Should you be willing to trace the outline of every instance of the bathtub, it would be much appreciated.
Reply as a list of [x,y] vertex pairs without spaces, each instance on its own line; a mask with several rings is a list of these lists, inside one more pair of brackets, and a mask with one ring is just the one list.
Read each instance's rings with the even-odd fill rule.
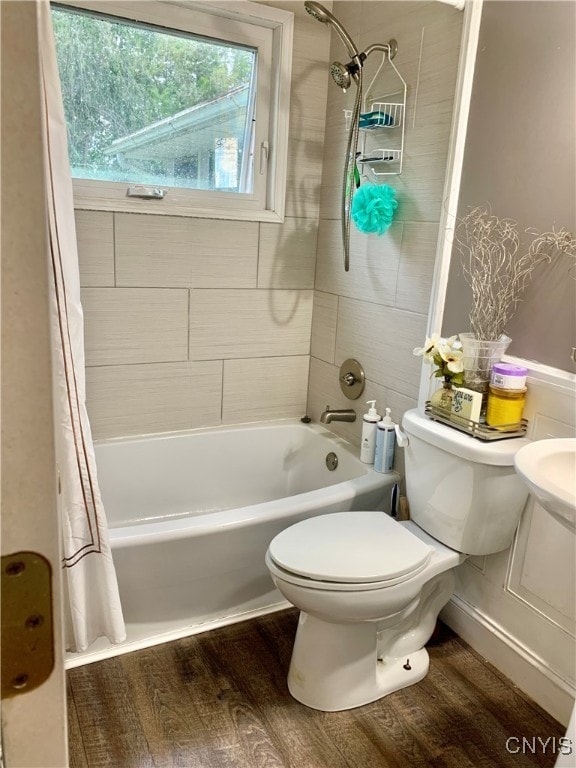
[[98,477],[110,527],[110,539],[128,633],[128,650],[192,633],[199,627],[218,626],[288,605],[273,586],[263,559],[270,540],[287,526],[308,517],[337,511],[379,509],[390,513],[397,473],[380,474],[358,460],[358,450],[321,426],[290,420],[271,423],[214,428],[134,439],[119,439],[96,443]]

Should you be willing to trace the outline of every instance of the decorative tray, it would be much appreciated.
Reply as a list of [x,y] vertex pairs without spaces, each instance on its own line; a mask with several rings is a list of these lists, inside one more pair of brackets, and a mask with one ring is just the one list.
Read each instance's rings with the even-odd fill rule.
[[429,418],[447,425],[457,430],[484,441],[490,441],[521,437],[526,436],[528,421],[524,418],[518,423],[491,427],[486,424],[468,420],[455,414],[450,413],[434,407],[428,400],[425,405],[425,413]]

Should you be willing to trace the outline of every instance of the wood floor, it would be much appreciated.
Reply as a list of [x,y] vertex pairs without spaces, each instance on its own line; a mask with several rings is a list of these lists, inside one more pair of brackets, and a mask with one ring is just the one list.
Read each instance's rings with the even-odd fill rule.
[[429,644],[431,671],[423,681],[372,704],[346,712],[322,713],[303,706],[290,697],[285,681],[297,619],[296,610],[289,610],[71,670],[68,674],[70,763],[73,768],[109,766],[116,768],[374,768],[476,768],[554,766],[555,757],[550,750],[514,754],[507,751],[506,742],[511,736],[510,748],[516,751],[524,738],[532,739],[564,736],[565,730],[442,624]]

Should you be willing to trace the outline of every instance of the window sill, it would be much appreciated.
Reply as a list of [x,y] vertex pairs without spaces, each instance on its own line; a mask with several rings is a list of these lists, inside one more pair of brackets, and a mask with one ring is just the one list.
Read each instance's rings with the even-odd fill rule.
[[[205,218],[278,223],[284,222],[284,214],[277,211],[249,209],[198,206],[185,201],[176,200],[175,190],[168,189],[165,199],[150,199],[120,198],[86,196],[74,188],[74,210],[107,211],[125,213],[146,214],[187,217],[192,218]],[[169,205],[165,204],[169,198]]]

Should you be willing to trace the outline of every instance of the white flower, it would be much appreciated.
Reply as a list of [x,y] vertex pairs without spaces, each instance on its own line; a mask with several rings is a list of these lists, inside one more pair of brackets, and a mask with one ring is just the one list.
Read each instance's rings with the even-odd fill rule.
[[439,352],[442,359],[447,363],[447,367],[450,372],[456,374],[461,372],[464,370],[463,359],[463,354],[461,351],[450,346],[447,343],[439,347]]
[[457,335],[454,335],[445,340],[439,340],[443,345],[449,347],[454,350],[462,350],[462,345]]
[[422,356],[426,362],[431,363],[435,354],[438,352],[438,347],[443,341],[438,333],[433,333],[430,338],[426,338],[423,348],[414,348],[413,355]]

